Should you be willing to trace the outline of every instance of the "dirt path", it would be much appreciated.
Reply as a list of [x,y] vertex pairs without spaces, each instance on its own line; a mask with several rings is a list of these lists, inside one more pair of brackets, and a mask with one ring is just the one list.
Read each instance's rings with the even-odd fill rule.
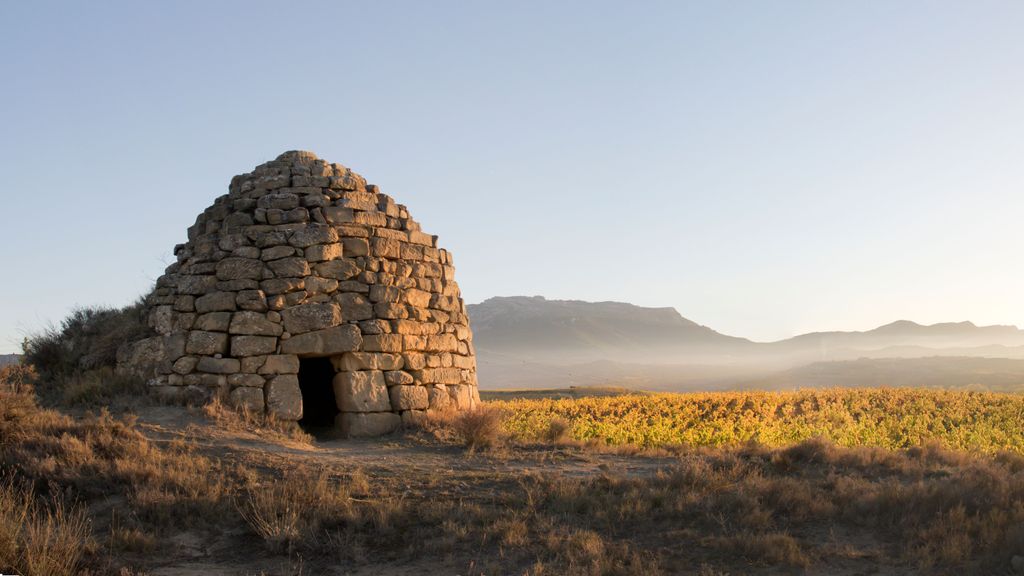
[[579,478],[604,474],[627,475],[651,475],[674,464],[675,458],[592,453],[540,447],[506,452],[469,454],[461,447],[429,443],[413,436],[393,435],[385,438],[364,440],[332,439],[306,444],[285,439],[270,440],[253,433],[237,430],[227,430],[212,423],[200,414],[179,407],[147,407],[138,412],[138,428],[151,439],[159,442],[182,438],[190,440],[207,456],[245,461],[261,460],[308,464],[343,469],[361,469],[374,475],[393,476],[432,476],[441,473],[519,475],[556,475]]

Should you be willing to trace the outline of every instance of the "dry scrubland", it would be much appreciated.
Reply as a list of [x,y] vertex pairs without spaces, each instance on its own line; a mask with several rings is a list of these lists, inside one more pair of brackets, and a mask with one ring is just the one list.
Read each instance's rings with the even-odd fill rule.
[[373,442],[316,441],[283,425],[213,407],[206,410],[135,405],[114,415],[101,408],[131,385],[111,377],[83,376],[66,380],[68,391],[51,407],[41,407],[31,389],[32,375],[19,367],[5,369],[0,404],[0,572],[31,576],[75,574],[410,574],[431,571],[441,574],[877,574],[1014,573],[1013,556],[1024,553],[1024,457],[1019,456],[1021,399],[1015,396],[890,390],[761,394],[663,395],[493,402],[483,410],[432,423],[428,429]]

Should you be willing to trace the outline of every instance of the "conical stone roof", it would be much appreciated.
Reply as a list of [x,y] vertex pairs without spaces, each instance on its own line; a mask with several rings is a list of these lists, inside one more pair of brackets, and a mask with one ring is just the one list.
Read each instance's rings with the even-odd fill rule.
[[[188,242],[175,247],[176,262],[167,268],[149,298],[151,326],[161,335],[123,348],[119,359],[123,367],[147,377],[154,391],[166,397],[220,398],[253,411],[265,411],[282,420],[300,420],[315,407],[303,404],[332,397],[337,409],[336,426],[350,436],[377,435],[421,420],[430,410],[469,409],[478,402],[475,359],[469,322],[455,279],[451,254],[438,246],[437,237],[423,232],[406,209],[356,173],[304,151],[290,151],[231,180],[228,193],[216,199],[188,230]],[[331,369],[305,376],[313,358]]]

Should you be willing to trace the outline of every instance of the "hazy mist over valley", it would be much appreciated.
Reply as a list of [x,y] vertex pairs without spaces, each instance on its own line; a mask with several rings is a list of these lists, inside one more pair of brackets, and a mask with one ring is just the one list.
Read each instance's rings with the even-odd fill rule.
[[978,326],[968,321],[923,325],[902,319],[868,331],[814,332],[774,342],[760,342],[722,333],[690,321],[673,308],[647,308],[619,302],[589,302],[516,296],[492,298],[467,307],[473,324],[482,387],[489,388],[616,385],[670,391],[746,388],[784,389],[833,386],[930,386],[1018,392],[1024,379],[1024,331],[1010,325]]

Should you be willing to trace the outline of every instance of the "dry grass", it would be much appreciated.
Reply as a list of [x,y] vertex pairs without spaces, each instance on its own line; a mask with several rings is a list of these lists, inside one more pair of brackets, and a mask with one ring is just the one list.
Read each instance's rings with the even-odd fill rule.
[[91,544],[89,521],[81,508],[68,506],[59,498],[46,505],[35,498],[32,489],[8,477],[0,486],[0,573],[13,572],[27,576],[73,576],[78,574],[83,556]]
[[[63,505],[63,493],[85,502],[119,499],[125,501],[134,521],[146,523],[153,530],[173,529],[201,522],[215,528],[233,515],[228,492],[233,485],[244,485],[244,476],[217,462],[197,454],[191,446],[177,441],[158,447],[135,429],[131,419],[114,419],[107,411],[75,418],[38,406],[31,396],[0,391],[0,470],[19,486],[34,487],[40,491],[37,498],[52,504],[28,508],[28,520],[20,534],[23,573],[58,574],[66,562],[79,562],[85,552],[87,564],[93,564],[116,548],[143,546],[147,533],[134,526],[118,526],[104,513],[94,520],[109,534],[96,540],[110,549],[93,553],[88,525],[82,509]],[[8,505],[5,524],[18,513],[19,508]],[[26,557],[25,550],[40,552]],[[10,549],[9,537],[3,547]],[[229,473],[237,477],[229,481]]]
[[[182,534],[224,543],[223,562],[249,562],[240,572],[259,573],[252,562],[279,560],[297,568],[268,568],[266,573],[320,573],[340,564],[354,568],[419,562],[447,572],[528,574],[615,575],[671,573],[738,574],[829,570],[835,563],[858,563],[864,573],[881,565],[902,573],[1000,573],[1024,545],[1024,457],[1014,454],[971,455],[928,443],[910,449],[846,448],[816,437],[788,447],[675,448],[657,454],[607,453],[567,439],[568,423],[552,422],[543,445],[518,446],[505,440],[496,411],[478,410],[448,421],[443,431],[472,450],[491,448],[475,456],[450,447],[428,447],[424,457],[448,457],[439,469],[416,461],[355,469],[336,459],[332,467],[310,468],[284,453],[270,454],[237,445],[217,455],[187,439],[154,440],[143,436],[130,418],[115,418],[104,411],[75,418],[37,406],[31,396],[0,391],[0,470],[12,480],[0,489],[0,570],[61,574],[62,561],[75,560],[71,573],[116,574],[125,566],[149,568],[153,558],[174,554],[173,538]],[[269,437],[259,423],[215,407],[210,419]],[[560,463],[606,462],[605,473],[565,473]],[[501,468],[495,468],[495,445],[501,448]],[[460,469],[462,460],[480,463],[475,469]],[[550,473],[529,471],[539,461]],[[70,507],[49,502],[81,502],[83,507]],[[104,502],[116,502],[117,515]]]
[[301,469],[287,472],[283,477],[266,484],[251,486],[244,501],[238,504],[239,511],[248,524],[267,544],[272,551],[292,553],[298,545],[314,543],[325,523],[351,516],[352,508],[348,490],[340,483],[331,481],[326,472]]
[[313,437],[302,429],[296,422],[280,420],[268,413],[259,413],[248,410],[243,407],[235,408],[224,404],[219,398],[215,397],[210,401],[203,405],[201,409],[205,416],[216,423],[221,427],[229,430],[249,432],[271,440],[289,440],[310,445],[313,441]]
[[500,410],[484,405],[480,405],[471,410],[457,412],[449,416],[448,425],[459,441],[471,451],[479,449],[493,448],[499,445],[505,437],[503,422],[503,414]]
[[35,384],[38,379],[38,375],[34,367],[30,365],[18,364],[12,364],[0,367],[0,388],[14,394],[25,395],[33,394]]
[[60,382],[55,388],[61,392],[59,400],[62,405],[68,407],[125,407],[134,406],[146,399],[148,392],[143,381],[136,377],[120,373],[109,367],[104,367],[82,373],[74,373],[60,377]]

